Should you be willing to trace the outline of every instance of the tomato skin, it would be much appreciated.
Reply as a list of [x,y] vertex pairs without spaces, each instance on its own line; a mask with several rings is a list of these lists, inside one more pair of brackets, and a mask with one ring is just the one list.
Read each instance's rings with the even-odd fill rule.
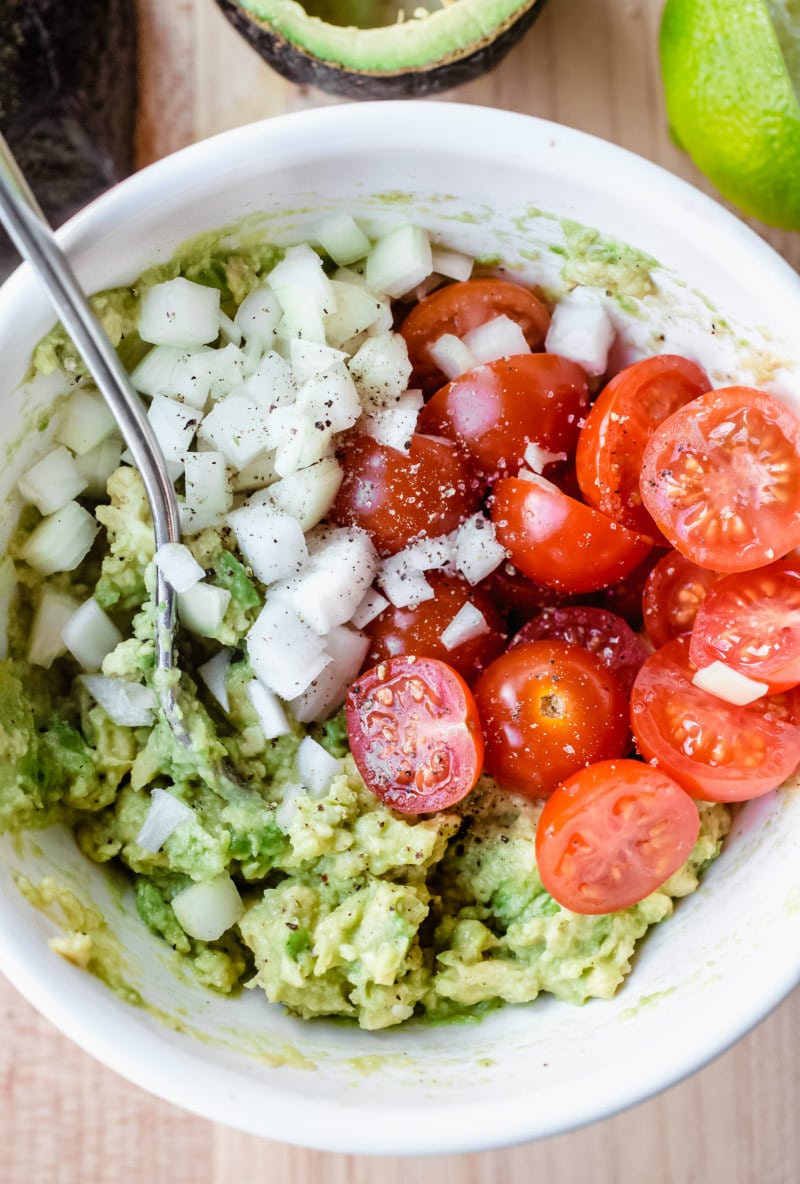
[[511,631],[515,631],[545,608],[560,607],[574,603],[577,598],[536,583],[527,576],[517,570],[508,559],[477,586],[507,619]]
[[409,357],[414,368],[410,384],[430,394],[448,380],[428,353],[428,347],[446,332],[460,337],[500,315],[505,315],[518,322],[531,349],[538,350],[543,345],[549,325],[550,317],[546,306],[528,289],[510,281],[488,278],[448,284],[432,293],[412,308],[402,323],[399,330],[406,341]]
[[540,353],[513,356],[473,369],[441,388],[423,408],[419,421],[420,431],[462,442],[485,480],[493,480],[499,475],[515,475],[523,465],[525,448],[532,441],[553,454],[565,453],[564,460],[574,453],[581,422],[589,408],[589,393],[585,374],[577,364],[553,354]]
[[494,661],[481,676],[474,690],[484,734],[486,770],[503,785],[533,798],[547,796],[560,782],[588,763],[625,754],[630,748],[627,698],[615,677],[594,654],[561,640],[542,640],[516,646]]
[[560,905],[579,914],[600,915],[633,906],[659,887],[687,861],[699,834],[700,818],[694,802],[668,775],[634,760],[610,760],[594,764],[568,778],[546,801],[540,817],[535,841],[537,865],[544,887]]
[[570,593],[590,592],[608,586],[632,571],[644,558],[653,546],[651,540],[614,523],[595,510],[567,496],[550,483],[541,479],[534,481],[518,478],[504,478],[494,486],[491,513],[498,540],[508,551],[513,564],[537,583]]
[[637,630],[641,629],[643,614],[643,595],[647,580],[663,552],[660,548],[654,547],[652,551],[629,573],[607,588],[600,591],[596,598],[597,604],[621,617],[630,625]]
[[[398,608],[391,605],[365,628],[371,642],[366,663],[373,665],[392,657],[407,654],[439,659],[451,666],[471,685],[483,669],[504,650],[506,639],[505,622],[487,594],[460,577],[432,570],[425,575],[434,592],[434,597],[413,608]],[[446,649],[440,635],[467,601],[471,603],[485,616],[489,631],[450,650]]]
[[699,610],[711,586],[722,577],[709,569],[700,567],[676,551],[671,550],[661,558],[653,568],[645,584],[642,600],[644,625],[649,638],[655,648],[659,648],[675,638],[690,633]]
[[644,450],[640,483],[643,503],[670,544],[698,565],[720,572],[746,571],[761,567],[800,544],[800,422],[775,396],[745,387],[729,387],[703,394],[676,412],[653,433]]
[[679,408],[710,389],[710,383],[704,371],[694,363],[678,355],[661,355],[641,360],[623,369],[609,382],[593,405],[581,431],[576,454],[577,480],[587,503],[628,528],[658,540],[660,532],[642,502],[639,481],[644,446],[654,430]]
[[582,647],[599,658],[616,677],[625,693],[629,694],[637,673],[650,651],[623,619],[604,609],[582,606],[545,609],[522,628],[511,641],[509,647],[547,638],[560,639]]
[[356,525],[369,531],[377,550],[384,556],[395,554],[416,538],[448,533],[480,507],[481,487],[474,479],[462,450],[455,443],[418,434],[413,435],[408,456],[381,444],[364,434],[353,433],[341,455],[344,477],[330,516],[338,525]]
[[719,660],[747,677],[766,683],[772,693],[787,690],[800,684],[800,568],[796,559],[777,563],[751,572],[729,575],[717,581],[709,591],[697,614],[690,642],[690,661],[699,669]]
[[348,736],[353,758],[368,788],[389,807],[403,814],[420,814],[446,809],[464,798],[474,786],[482,770],[483,748],[479,717],[473,696],[463,679],[451,667],[435,659],[400,657],[384,662],[361,674],[348,691],[346,706]]
[[800,692],[793,690],[781,695],[768,696],[739,708],[695,687],[691,681],[695,671],[689,660],[689,637],[680,637],[653,653],[641,667],[631,693],[631,722],[638,752],[646,759],[673,777],[691,796],[710,801],[733,802],[757,797],[779,786],[795,770],[800,760]]

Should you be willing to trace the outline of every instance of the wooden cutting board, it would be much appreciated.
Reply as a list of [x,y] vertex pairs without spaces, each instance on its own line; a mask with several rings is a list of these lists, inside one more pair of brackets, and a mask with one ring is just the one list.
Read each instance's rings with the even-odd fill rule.
[[[232,1132],[158,1102],[94,1062],[60,1035],[0,978],[0,1184],[227,1184],[268,1181],[272,1184],[440,1184],[795,1184],[800,1178],[800,994],[796,994],[738,1046],[688,1081],[624,1114],[583,1130],[523,1148],[441,1159],[381,1160],[306,1152]],[[445,97],[541,115],[611,139],[708,188],[668,137],[655,54],[661,0],[551,0],[539,22],[495,74]],[[336,100],[289,84],[268,70],[228,26],[210,0],[139,0],[142,36],[142,98],[137,157],[142,165],[192,141],[251,120]],[[795,266],[800,265],[800,236],[755,227]]]

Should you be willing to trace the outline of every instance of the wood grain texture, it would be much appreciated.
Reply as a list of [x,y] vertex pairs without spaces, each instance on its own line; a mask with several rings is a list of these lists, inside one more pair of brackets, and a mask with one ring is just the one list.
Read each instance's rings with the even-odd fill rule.
[[[794,1184],[800,1177],[800,1066],[800,993],[795,993],[775,1014],[718,1061],[666,1093],[606,1122],[533,1145],[503,1151],[440,1159],[380,1160],[305,1152],[222,1129],[156,1101],[91,1060],[54,1030],[0,979],[0,1184],[218,1184],[269,1181],[273,1184],[443,1184],[729,1184]],[[541,115],[598,134],[648,157],[708,190],[687,158],[670,143],[656,65],[656,37],[661,0],[551,0],[539,23],[496,73],[445,97]],[[143,165],[187,143],[244,122],[335,100],[291,85],[269,71],[229,27],[210,0],[139,0],[142,32],[142,105],[137,156]],[[800,265],[800,237],[756,227],[794,265]]]

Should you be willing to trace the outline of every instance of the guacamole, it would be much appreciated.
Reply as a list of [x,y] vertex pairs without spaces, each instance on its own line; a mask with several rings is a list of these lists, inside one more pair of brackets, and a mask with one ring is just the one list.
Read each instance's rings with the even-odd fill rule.
[[[436,1020],[475,1016],[502,1003],[527,1003],[545,991],[570,1004],[613,995],[630,969],[636,944],[651,925],[666,919],[718,853],[730,820],[725,806],[700,804],[701,830],[691,857],[662,887],[635,906],[610,915],[582,916],[564,909],[544,890],[535,865],[534,838],[541,805],[503,789],[486,776],[450,811],[415,816],[392,812],[367,788],[349,751],[343,711],[305,725],[291,718],[283,735],[269,739],[248,689],[254,678],[246,638],[268,595],[224,523],[201,529],[184,540],[211,585],[228,595],[213,633],[182,632],[180,699],[193,747],[182,749],[156,710],[149,724],[121,725],[94,699],[75,659],[62,651],[46,667],[30,662],[29,640],[46,593],[95,601],[121,633],[101,665],[105,678],[154,687],[154,549],[148,504],[138,472],[123,463],[109,475],[103,495],[83,495],[101,532],[74,570],[44,574],[25,559],[42,515],[28,506],[8,549],[18,580],[11,605],[7,655],[0,663],[0,830],[11,831],[65,823],[88,859],[125,869],[142,923],[186,960],[202,983],[218,993],[256,988],[300,1017],[344,1016],[367,1029],[384,1029],[418,1015]],[[243,256],[216,248],[184,260],[126,290],[96,298],[96,305],[128,365],[134,366],[148,351],[136,332],[139,300],[150,284],[177,274],[219,289],[223,313],[230,318],[277,257],[270,249]],[[218,938],[195,937],[182,925],[173,902],[193,884],[208,884],[228,876],[243,902],[240,918]],[[138,843],[156,789],[165,790],[191,811],[154,851]],[[309,790],[298,773],[298,749],[309,735],[337,762],[323,792]],[[37,368],[65,368],[85,390],[91,386],[64,332],[58,329],[36,351]],[[227,650],[226,709],[195,674],[222,646]],[[91,970],[90,937],[77,932],[59,951]],[[230,762],[241,781],[235,787],[214,778],[221,757]]]

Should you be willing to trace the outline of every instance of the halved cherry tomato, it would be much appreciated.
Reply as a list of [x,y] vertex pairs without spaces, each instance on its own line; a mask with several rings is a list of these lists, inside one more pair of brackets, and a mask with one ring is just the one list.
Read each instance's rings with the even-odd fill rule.
[[800,421],[773,395],[743,387],[732,387],[703,394],[675,413],[656,430],[645,447],[641,476],[641,491],[644,504],[671,545],[694,562],[722,573],[760,568],[800,544]]
[[699,566],[672,549],[663,556],[653,568],[645,584],[642,600],[644,625],[651,643],[657,648],[678,637],[690,633],[697,615],[710,587],[721,578],[718,573]]
[[482,491],[471,472],[463,450],[455,443],[418,434],[413,435],[408,456],[382,444],[365,435],[354,433],[340,457],[344,476],[331,516],[339,525],[356,525],[369,531],[377,550],[384,555],[395,554],[416,538],[449,533],[480,506]]
[[689,859],[699,832],[699,813],[693,801],[673,780],[660,771],[633,760],[599,762],[574,774],[553,793],[545,804],[538,823],[535,845],[538,870],[544,886],[558,903],[576,913],[598,915],[631,907],[656,890]]
[[598,657],[615,675],[625,693],[629,694],[637,673],[650,651],[623,619],[608,611],[593,607],[574,606],[546,609],[522,627],[509,644],[509,648],[541,639],[559,639],[581,647]]
[[359,676],[347,694],[346,715],[349,742],[355,763],[368,788],[389,807],[404,814],[419,814],[445,809],[461,800],[474,786],[482,769],[483,749],[479,719],[473,695],[460,676],[451,667],[435,659],[404,657],[387,660]]
[[484,734],[486,770],[503,785],[532,797],[545,797],[565,778],[593,761],[622,756],[630,749],[627,697],[616,678],[596,656],[575,645],[559,640],[544,640],[524,644],[507,651],[484,671],[474,690]]
[[[413,608],[399,608],[391,605],[365,628],[371,640],[366,662],[372,665],[389,658],[410,654],[442,660],[455,669],[471,684],[482,670],[504,650],[506,639],[505,625],[502,616],[485,593],[459,576],[436,571],[426,572],[426,578],[435,595]],[[440,636],[467,602],[471,604],[485,617],[487,631],[448,650]]]
[[553,484],[543,479],[504,478],[494,488],[491,513],[498,540],[508,551],[514,566],[538,583],[571,593],[589,592],[611,584],[633,570],[644,558],[653,545],[650,539],[632,532],[564,494]]
[[490,363],[469,371],[440,389],[422,410],[418,424],[420,431],[462,442],[482,475],[489,481],[500,475],[516,475],[523,465],[525,448],[532,442],[564,460],[573,455],[581,424],[589,406],[589,394],[585,373],[576,363],[552,354],[540,353],[514,356]]
[[639,482],[644,447],[654,430],[678,409],[711,388],[705,372],[693,362],[677,355],[661,355],[636,362],[619,372],[606,386],[594,404],[581,431],[576,456],[578,481],[586,501],[615,521],[633,530],[658,540],[658,532],[650,515],[642,504]]
[[690,644],[690,658],[694,666],[700,668],[718,660],[749,678],[766,683],[772,693],[785,690],[800,684],[800,567],[796,559],[774,564],[756,571],[729,575],[718,581],[709,591],[697,614]]
[[689,637],[681,637],[654,652],[641,667],[631,694],[631,721],[638,751],[650,762],[666,771],[692,796],[712,801],[738,801],[757,797],[780,785],[796,768],[800,759],[800,691],[794,690],[778,695],[766,696],[746,706],[734,706],[694,686],[691,680],[695,671],[689,659]]
[[541,349],[548,330],[550,318],[547,308],[530,290],[510,281],[495,279],[480,279],[450,284],[437,290],[418,303],[408,314],[400,327],[414,368],[411,384],[430,394],[444,384],[446,377],[428,353],[428,347],[446,333],[461,337],[500,315],[505,315],[519,323],[525,337],[532,350]]

